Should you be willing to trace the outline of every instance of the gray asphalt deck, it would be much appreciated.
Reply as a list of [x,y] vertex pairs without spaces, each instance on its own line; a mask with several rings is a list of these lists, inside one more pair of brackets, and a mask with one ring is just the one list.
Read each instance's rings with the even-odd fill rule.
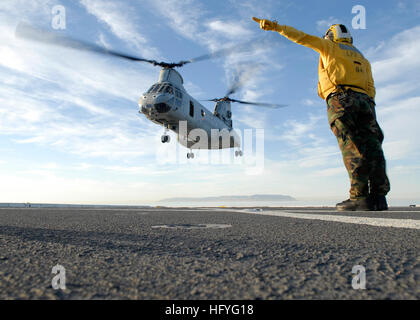
[[[273,216],[233,211],[229,209],[173,209],[169,208],[127,209],[0,209],[0,299],[302,299],[420,299],[420,229],[382,227],[359,224]],[[413,221],[420,220],[419,208],[395,208],[387,212],[366,212],[336,213],[330,208],[270,208],[270,210],[300,214],[331,215],[386,218]],[[51,285],[53,265],[62,265],[66,271],[66,290],[54,290]],[[352,286],[352,267],[361,264],[366,270],[366,290],[355,290]],[[204,228],[204,224],[221,224],[226,228]],[[165,224],[172,228],[159,228]]]

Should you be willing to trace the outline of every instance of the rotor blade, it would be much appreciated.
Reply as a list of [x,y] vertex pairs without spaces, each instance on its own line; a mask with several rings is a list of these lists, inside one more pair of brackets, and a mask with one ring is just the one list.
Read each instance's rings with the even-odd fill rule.
[[137,61],[150,63],[154,65],[160,65],[160,63],[154,60],[150,60],[139,57],[129,55],[115,51],[106,49],[102,47],[79,40],[68,37],[49,31],[34,27],[24,23],[20,23],[17,27],[15,33],[16,37],[51,45],[64,47],[79,50],[93,52],[101,54],[113,56],[133,61]]
[[226,56],[232,53],[237,52],[245,52],[251,50],[256,43],[260,40],[253,39],[253,40],[234,45],[229,47],[218,50],[212,53],[207,54],[197,57],[184,61],[179,62],[178,64],[184,65],[184,64],[197,62],[205,60],[213,59]]
[[204,101],[217,102],[222,100],[220,99],[215,98],[215,99],[201,100],[199,101]]
[[224,96],[228,97],[233,94],[240,90],[246,83],[250,81],[251,78],[256,76],[256,75],[260,70],[265,65],[261,63],[249,62],[243,62],[236,66],[236,71],[235,69],[233,79],[231,82],[229,89]]
[[250,102],[233,99],[230,99],[231,102],[234,102],[243,104],[259,106],[264,107],[276,109],[279,108],[286,107],[289,105],[280,104],[264,103],[254,102]]
[[232,94],[239,90],[239,89],[242,85],[239,74],[235,75],[234,79],[229,89],[226,93],[225,96],[228,97]]

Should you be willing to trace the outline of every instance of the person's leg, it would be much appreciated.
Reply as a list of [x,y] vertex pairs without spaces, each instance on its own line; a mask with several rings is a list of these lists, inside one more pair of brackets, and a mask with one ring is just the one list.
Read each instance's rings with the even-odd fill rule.
[[350,200],[337,204],[337,210],[369,210],[367,201],[369,190],[369,172],[365,157],[361,149],[362,146],[357,134],[357,120],[358,106],[357,99],[352,95],[346,95],[344,99],[339,100],[337,96],[330,98],[327,103],[328,107],[328,117],[331,129],[336,137],[342,154],[344,164],[347,170],[350,180]]
[[369,192],[369,172],[365,157],[364,157],[356,140],[351,132],[348,119],[347,120],[345,115],[344,117],[335,120],[331,127],[332,130],[338,141],[339,147],[342,153],[343,161],[348,173],[350,181],[350,200],[356,200],[367,199]]
[[[376,120],[374,104],[367,95],[352,92],[348,94],[340,101],[336,96],[328,100],[328,115],[330,122],[331,128],[336,136],[343,155],[344,163],[349,174],[351,184],[350,193],[350,200],[364,199],[368,198],[368,205],[373,210],[385,210],[388,208],[385,196],[390,191],[390,184],[386,172],[385,160],[382,148],[383,134]],[[346,209],[349,205],[348,203],[343,205]]]
[[382,130],[376,120],[375,112],[373,103],[369,101],[364,101],[367,105],[366,107],[374,117],[369,117],[367,112],[365,117],[360,122],[366,122],[364,136],[366,136],[366,156],[369,169],[370,200],[372,204],[373,210],[387,210],[388,206],[385,197],[390,190],[390,183],[386,173],[386,163],[382,147],[382,143],[384,138]]

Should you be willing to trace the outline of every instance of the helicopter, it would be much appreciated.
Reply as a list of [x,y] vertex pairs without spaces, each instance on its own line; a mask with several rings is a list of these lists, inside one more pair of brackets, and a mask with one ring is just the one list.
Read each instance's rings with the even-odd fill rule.
[[285,107],[287,105],[242,101],[229,97],[240,89],[242,84],[239,76],[237,76],[224,97],[205,100],[216,102],[213,113],[187,93],[183,85],[183,76],[174,68],[180,68],[187,64],[204,60],[211,59],[226,55],[233,51],[239,50],[237,46],[230,48],[225,48],[215,52],[175,63],[161,62],[134,56],[111,50],[106,49],[100,46],[71,38],[49,31],[37,28],[27,24],[21,23],[16,28],[16,36],[24,39],[78,50],[82,50],[115,57],[137,62],[145,62],[161,68],[157,84],[153,84],[140,98],[138,103],[139,113],[144,115],[149,120],[163,127],[165,131],[161,137],[161,143],[170,143],[169,131],[175,132],[179,143],[190,150],[187,154],[188,159],[194,158],[193,149],[217,149],[236,148],[235,156],[242,156],[241,143],[239,136],[233,129],[231,103],[235,103],[273,108]]

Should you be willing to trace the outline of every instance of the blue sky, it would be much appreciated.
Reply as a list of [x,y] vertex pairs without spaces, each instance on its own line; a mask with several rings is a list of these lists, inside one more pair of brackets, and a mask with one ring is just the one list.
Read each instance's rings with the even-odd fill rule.
[[[351,28],[353,5],[363,5],[366,9],[366,29],[352,30],[355,44],[371,62],[377,90],[377,115],[385,136],[384,147],[392,189],[390,199],[420,199],[419,127],[420,111],[419,81],[420,53],[420,3],[416,1],[269,1],[125,0],[121,1],[99,0],[59,1],[51,0],[2,0],[0,7],[0,202],[111,203],[146,203],[168,197],[234,195],[269,193],[287,194],[297,198],[344,199],[348,197],[349,182],[335,138],[328,127],[325,102],[316,95],[318,54],[311,50],[294,44],[277,34],[260,30],[251,17],[271,18],[314,35],[322,35],[331,23],[343,23]],[[24,21],[47,28],[51,28],[52,8],[61,4],[66,10],[66,29],[58,32],[114,49],[149,58],[178,61],[258,37],[265,41],[245,53],[189,65],[181,69],[187,91],[198,100],[224,96],[234,71],[246,61],[263,65],[233,98],[288,104],[287,108],[275,110],[233,105],[233,125],[239,129],[264,129],[264,170],[254,172],[250,163],[211,164],[184,159],[187,150],[173,142],[171,146],[160,145],[162,129],[138,114],[137,99],[158,79],[159,69],[150,65],[132,63],[88,53],[39,45],[15,39],[14,30],[19,22]],[[178,160],[166,162],[156,156],[167,153],[179,154]],[[207,107],[213,111],[213,103],[206,103]]]

